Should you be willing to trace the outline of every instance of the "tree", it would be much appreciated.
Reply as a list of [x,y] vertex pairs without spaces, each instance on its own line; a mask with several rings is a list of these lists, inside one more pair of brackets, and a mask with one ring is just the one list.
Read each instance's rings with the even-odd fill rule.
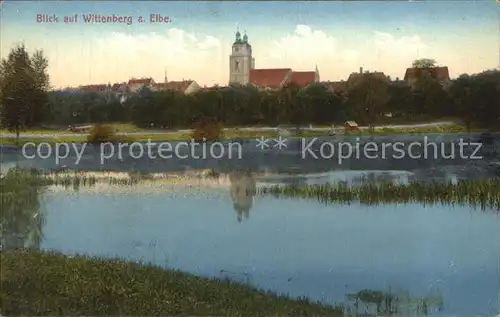
[[487,71],[482,73],[470,76],[460,76],[451,87],[449,93],[455,107],[456,114],[462,119],[469,129],[474,126],[496,130],[500,128],[500,71]]
[[387,106],[387,111],[392,113],[394,117],[399,117],[406,116],[406,119],[410,120],[413,112],[411,108],[409,107],[410,103],[411,93],[411,86],[400,86],[392,84],[389,88],[388,92],[390,96],[390,99]]
[[31,58],[23,45],[16,45],[11,51],[6,59],[2,59],[0,76],[1,75],[0,85],[1,97],[1,112],[0,112],[2,124],[5,128],[16,133],[16,138],[18,143],[20,131],[40,123],[43,118],[44,108],[48,102],[47,91],[49,78],[46,72],[48,63],[41,51],[36,52]]
[[474,76],[474,81],[471,93],[475,104],[477,113],[476,118],[476,125],[494,130],[500,129],[500,71],[494,71],[486,71]]
[[436,67],[437,62],[433,59],[427,58],[422,58],[424,59],[420,59],[413,61],[412,66],[414,68],[431,68]]
[[466,126],[468,131],[470,131],[471,127],[475,120],[476,110],[472,94],[474,92],[472,88],[473,82],[472,78],[468,77],[462,75],[458,78],[450,89],[449,94],[455,109],[456,114],[461,117],[464,122]]
[[350,89],[348,93],[348,101],[351,118],[355,118],[364,123],[368,123],[372,129],[377,119],[385,110],[390,98],[388,91],[389,86],[388,82],[376,76],[376,74],[368,73],[364,74],[360,82]]
[[50,88],[50,83],[49,76],[47,72],[48,66],[48,60],[46,59],[42,50],[37,50],[33,55],[31,59],[32,61],[33,71],[35,78],[35,82],[39,89],[43,91],[48,91]]
[[412,92],[412,104],[414,112],[423,117],[429,116],[436,117],[442,117],[449,113],[448,104],[448,96],[440,83],[428,74],[422,74],[416,83]]

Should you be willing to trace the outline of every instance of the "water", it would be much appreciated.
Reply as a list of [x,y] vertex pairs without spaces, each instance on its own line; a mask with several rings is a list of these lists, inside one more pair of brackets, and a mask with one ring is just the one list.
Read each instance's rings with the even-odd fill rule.
[[136,190],[106,195],[106,189],[73,191],[50,190],[43,196],[41,208],[44,220],[40,248],[61,251],[68,254],[86,254],[152,262],[161,266],[180,269],[203,276],[228,277],[263,288],[298,296],[305,296],[328,303],[344,302],[346,295],[363,289],[407,291],[414,297],[441,296],[444,309],[434,316],[467,316],[496,313],[498,288],[498,258],[500,235],[500,218],[496,212],[471,210],[467,207],[404,205],[363,206],[358,204],[347,205],[324,205],[309,201],[239,196],[233,191],[224,188],[199,190],[178,189],[173,191],[155,190],[143,191],[139,185]]
[[[367,206],[355,203],[350,205],[326,205],[307,200],[247,196],[244,191],[247,187],[280,184],[299,186],[332,182],[342,182],[355,185],[367,180],[393,180],[401,184],[416,180],[437,179],[452,181],[465,178],[496,177],[487,160],[475,163],[455,161],[417,162],[409,161],[364,163],[351,161],[350,166],[328,166],[327,162],[298,162],[292,155],[271,153],[266,156],[259,154],[257,163],[247,159],[242,162],[255,167],[255,174],[223,176],[217,181],[198,183],[200,189],[154,183],[127,187],[101,185],[76,191],[50,187],[42,197],[39,211],[23,223],[29,234],[4,238],[5,247],[21,246],[60,251],[69,254],[79,253],[152,262],[165,267],[178,269],[204,276],[230,278],[262,288],[330,303],[346,302],[346,296],[367,289],[401,294],[407,292],[411,298],[438,298],[443,303],[428,311],[428,316],[492,316],[500,312],[500,216],[493,210],[480,211],[464,206],[423,206],[419,204]],[[127,161],[104,168],[111,170],[149,170],[150,164]],[[47,167],[46,161],[21,161],[16,164],[34,167]],[[193,164],[177,161],[162,163],[172,167]],[[100,165],[89,159],[82,166],[87,168]],[[404,312],[403,316],[412,316],[417,313]]]
[[[464,148],[465,158],[461,156],[458,148],[460,140],[467,142],[481,142],[480,137],[472,135],[423,135],[375,136],[364,136],[360,138],[349,136],[318,138],[313,147],[315,155],[318,155],[322,144],[330,141],[337,149],[333,157],[315,157],[308,152],[304,152],[304,147],[313,139],[301,140],[288,140],[286,148],[280,150],[273,147],[262,150],[256,147],[256,140],[249,140],[241,146],[241,152],[237,146],[227,146],[223,157],[218,159],[208,157],[204,159],[196,159],[184,148],[179,155],[189,157],[173,159],[163,159],[158,157],[158,148],[151,148],[154,159],[145,154],[138,158],[139,151],[129,153],[126,147],[120,158],[117,149],[114,156],[101,161],[101,155],[108,154],[107,150],[101,151],[99,147],[87,146],[79,162],[74,150],[70,150],[69,156],[56,161],[53,148],[52,155],[45,158],[27,159],[33,155],[45,156],[48,150],[44,148],[37,154],[33,148],[28,148],[24,156],[19,152],[11,150],[0,152],[2,165],[16,161],[19,167],[53,170],[63,166],[73,169],[100,171],[139,171],[148,172],[181,171],[195,169],[214,169],[222,171],[228,171],[238,168],[250,169],[257,172],[287,173],[300,171],[302,173],[320,173],[350,170],[408,171],[416,173],[416,179],[441,178],[451,173],[456,174],[458,178],[485,178],[498,177],[500,160],[500,135],[498,138],[499,142],[485,143],[474,156],[481,159],[468,159],[475,151],[475,144]],[[399,153],[390,149],[382,150],[384,146],[402,141],[407,149],[413,143],[420,144],[412,150],[412,155],[422,155],[428,143],[435,142],[438,146],[437,156],[414,158],[407,156],[400,158],[393,157]],[[339,147],[342,141],[354,147],[359,144],[361,150],[353,152],[350,157],[339,160]],[[378,151],[364,155],[364,146],[371,142],[377,145]],[[455,157],[449,158],[441,156],[442,148],[448,155],[453,146]],[[342,150],[343,155],[349,154],[349,150]],[[201,155],[201,151],[197,151],[194,155]],[[376,154],[378,159],[371,158]],[[431,146],[429,152],[434,153]],[[230,156],[228,148],[232,149]]]

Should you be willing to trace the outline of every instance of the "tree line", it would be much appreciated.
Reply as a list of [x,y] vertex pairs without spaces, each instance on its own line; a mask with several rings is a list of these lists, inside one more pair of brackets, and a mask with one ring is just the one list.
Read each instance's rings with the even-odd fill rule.
[[363,125],[372,125],[391,121],[408,122],[447,117],[459,117],[470,127],[500,128],[500,71],[487,71],[473,75],[461,75],[447,90],[430,76],[422,76],[413,87],[384,80],[372,73],[365,73],[356,83],[341,91],[330,91],[326,86],[319,83],[302,88],[291,85],[277,91],[261,90],[251,86],[215,87],[188,95],[174,91],[152,91],[145,88],[123,101],[118,96],[96,93],[69,93],[48,91],[47,61],[41,51],[30,56],[23,46],[18,46],[2,61],[0,77],[1,97],[1,117],[3,126],[12,131],[44,125],[71,125],[93,123],[129,122],[143,128],[182,128],[191,127],[202,119],[214,120],[225,126],[282,125],[320,125],[339,124],[351,120]]

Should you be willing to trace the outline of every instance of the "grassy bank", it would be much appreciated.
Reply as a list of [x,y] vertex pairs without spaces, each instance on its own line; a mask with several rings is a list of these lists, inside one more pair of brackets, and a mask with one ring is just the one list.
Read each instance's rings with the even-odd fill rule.
[[[151,142],[184,141],[190,141],[192,138],[191,133],[187,132],[172,132],[168,133],[145,133],[130,135],[117,135],[110,137],[110,141],[126,143],[151,141]],[[36,143],[34,144],[47,143],[51,144],[60,143],[82,143],[87,142],[87,136],[83,134],[76,136],[71,135],[46,138],[48,137],[25,137],[21,136],[19,140],[19,145],[21,146],[27,143]],[[222,136],[222,140],[247,139],[259,138],[262,136],[268,138],[275,138],[279,136],[277,132],[271,131],[236,131],[227,133]],[[17,144],[15,138],[2,138],[0,141],[0,145],[7,146],[13,146]],[[327,135],[323,131],[322,135]]]
[[[387,128],[378,128],[374,130],[364,130],[348,132],[344,132],[342,128],[335,132],[338,135],[348,135],[353,136],[376,135],[405,134],[422,134],[445,133],[465,133],[469,132],[476,133],[488,132],[483,129],[473,129],[469,131],[464,127],[460,126],[443,126],[441,127],[397,128],[399,129]],[[163,133],[145,133],[130,135],[116,135],[109,140],[116,142],[128,143],[135,142],[145,142],[149,140],[153,142],[182,141],[190,141],[192,137],[190,132],[168,132]],[[66,136],[62,135],[57,137],[25,137],[21,134],[19,141],[19,145],[21,146],[27,143],[36,143],[34,144],[47,143],[51,144],[60,143],[82,143],[87,141],[87,136],[83,134],[78,136],[70,135]],[[279,137],[279,132],[275,131],[264,131],[236,130],[225,131],[221,140],[250,139],[254,139],[262,137],[267,138],[275,138]],[[294,132],[292,128],[290,133],[286,138],[330,136],[332,131],[324,130],[304,130],[300,132]],[[0,138],[0,145],[5,146],[16,146],[16,138]],[[42,131],[28,131],[28,133],[36,134]]]
[[2,251],[1,256],[1,298],[0,303],[2,315],[28,315],[37,316],[60,315],[68,316],[73,315],[103,316],[107,315],[190,316],[206,316],[211,315],[228,316],[342,316],[341,311],[304,300],[294,300],[232,282],[202,278],[171,270],[165,270],[151,266],[116,260],[108,260],[84,257],[67,257],[59,254],[22,251]]
[[[117,135],[109,138],[111,142],[145,142],[149,140],[154,141],[170,141],[187,140],[191,137],[186,133],[162,134],[146,134],[128,135]],[[72,136],[74,135],[53,137],[50,138],[46,137],[21,137],[19,140],[19,145],[21,146],[28,143],[36,143],[34,144],[47,143],[51,144],[60,143],[82,143],[87,142],[88,138],[86,135]],[[7,146],[12,146],[17,144],[15,138],[2,138],[0,141],[0,145]]]

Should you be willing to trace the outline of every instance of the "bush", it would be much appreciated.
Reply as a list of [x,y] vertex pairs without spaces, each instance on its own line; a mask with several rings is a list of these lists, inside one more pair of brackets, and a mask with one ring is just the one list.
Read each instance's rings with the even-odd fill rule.
[[212,141],[216,141],[220,140],[223,136],[223,128],[221,124],[215,120],[211,119],[204,119],[194,124],[193,128],[192,139],[196,142]]
[[100,144],[100,143],[116,141],[116,134],[114,130],[111,126],[107,125],[96,125],[91,128],[91,129],[88,136],[87,141],[92,144]]

